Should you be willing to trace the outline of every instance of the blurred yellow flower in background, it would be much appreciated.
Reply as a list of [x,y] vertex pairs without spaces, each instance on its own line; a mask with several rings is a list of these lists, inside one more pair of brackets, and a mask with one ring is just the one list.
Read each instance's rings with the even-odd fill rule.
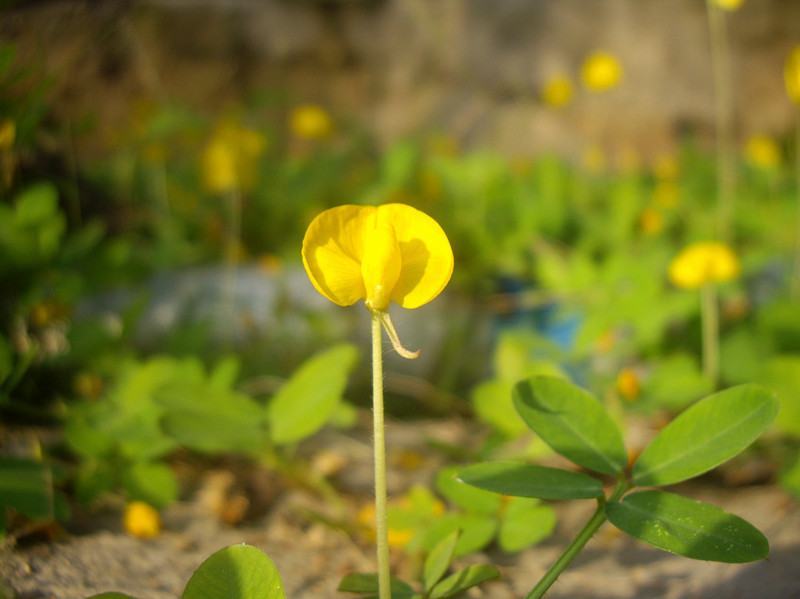
[[0,151],[7,150],[14,146],[16,135],[16,126],[13,120],[7,119],[0,122]]
[[656,208],[652,207],[647,207],[642,213],[639,220],[640,228],[645,235],[655,235],[662,231],[664,226],[663,218],[660,211]]
[[753,135],[747,142],[745,148],[745,158],[753,166],[767,170],[780,166],[782,159],[780,148],[778,144],[772,137],[765,135]]
[[738,257],[728,245],[718,242],[696,242],[683,249],[670,263],[668,272],[670,280],[675,286],[686,289],[697,289],[708,283],[729,281],[737,277],[740,271],[740,265]]
[[653,200],[656,205],[662,208],[674,208],[680,201],[681,192],[680,187],[671,181],[662,181],[658,183],[653,191]]
[[597,145],[592,145],[584,150],[583,162],[585,167],[589,172],[596,173],[602,172],[606,166],[606,157],[602,148]]
[[724,10],[731,11],[735,11],[743,4],[744,0],[710,0],[716,5]]
[[444,289],[453,271],[453,253],[446,235],[437,222],[423,212],[404,204],[388,204],[377,207],[371,206],[342,205],[322,212],[310,223],[303,241],[302,256],[305,268],[315,288],[326,298],[339,305],[348,306],[362,298],[371,311],[385,311],[393,300],[404,308],[415,308],[432,300]]
[[334,124],[332,119],[328,113],[320,106],[313,104],[304,104],[293,109],[290,115],[289,122],[290,128],[294,136],[302,139],[313,140],[323,140],[332,136],[334,131]]
[[16,125],[13,120],[7,119],[0,121],[0,182],[2,186],[7,188],[11,186],[16,163],[16,159],[13,151],[16,138]]
[[596,51],[589,55],[584,62],[581,69],[581,78],[585,87],[594,92],[602,92],[607,91],[615,87],[621,82],[623,75],[623,70],[621,64],[613,54],[603,51]]
[[616,389],[620,396],[627,401],[632,402],[637,400],[641,392],[641,383],[638,376],[634,370],[630,368],[623,368],[618,375],[616,382]]
[[248,190],[253,187],[256,177],[256,161],[266,148],[266,140],[260,132],[227,121],[217,127],[213,136],[205,147],[202,157],[202,172],[204,184],[208,190],[217,193],[224,193],[235,189]]
[[131,535],[140,538],[154,538],[160,533],[161,527],[161,519],[157,510],[145,502],[139,501],[132,501],[126,507],[123,519],[123,524],[126,531]]
[[559,108],[569,103],[572,99],[574,90],[572,82],[567,76],[559,75],[551,78],[546,82],[542,94],[542,99],[545,104],[554,108]]
[[680,173],[680,164],[674,155],[670,154],[663,154],[657,158],[653,166],[653,173],[657,180],[662,181],[672,181],[676,179]]
[[791,51],[784,65],[784,78],[786,90],[791,100],[800,108],[800,44]]

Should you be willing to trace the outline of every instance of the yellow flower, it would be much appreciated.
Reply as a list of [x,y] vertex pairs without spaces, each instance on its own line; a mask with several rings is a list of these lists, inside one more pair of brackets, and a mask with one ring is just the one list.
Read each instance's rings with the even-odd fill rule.
[[581,73],[581,77],[584,84],[588,89],[597,92],[603,92],[611,89],[617,86],[621,81],[623,74],[622,67],[614,55],[608,52],[598,51],[589,55],[582,65]]
[[800,107],[800,44],[792,50],[787,59],[784,68],[784,77],[786,90],[791,100]]
[[8,119],[6,120],[0,121],[0,150],[5,150],[9,149],[14,145],[16,134],[16,127],[13,120]]
[[383,313],[393,301],[405,308],[416,308],[432,300],[442,291],[450,279],[453,268],[453,253],[446,235],[436,221],[421,211],[404,204],[387,204],[378,207],[370,206],[342,205],[322,212],[310,224],[304,238],[302,252],[303,263],[314,286],[324,297],[339,305],[348,306],[362,298],[370,310]]
[[680,197],[680,188],[674,182],[667,180],[658,182],[653,192],[653,199],[656,205],[663,208],[673,208],[679,203]]
[[292,133],[297,137],[302,139],[317,140],[322,140],[330,137],[333,133],[334,127],[332,119],[329,115],[322,107],[312,104],[306,104],[297,107],[291,112],[289,122]]
[[247,190],[254,184],[256,172],[256,159],[264,151],[266,144],[264,137],[256,131],[229,122],[219,126],[204,150],[202,160],[204,184],[208,190],[218,194],[237,189]]
[[736,278],[741,270],[738,258],[731,248],[725,244],[717,242],[698,242],[688,246],[673,259],[669,266],[669,278],[675,286],[687,289],[695,289],[711,282],[723,282]]
[[642,213],[639,220],[639,224],[642,231],[645,235],[655,235],[662,231],[664,226],[663,218],[660,211],[654,207],[646,207]]
[[141,501],[133,501],[126,506],[123,520],[124,528],[130,535],[141,538],[151,538],[155,537],[160,533],[161,527],[161,521],[160,516],[157,510],[148,504]]
[[542,95],[543,102],[547,105],[556,108],[562,107],[570,102],[573,96],[573,85],[569,78],[561,75],[554,77],[547,81],[543,90]]
[[633,369],[629,368],[625,368],[621,370],[616,381],[616,388],[620,396],[624,399],[631,402],[635,401],[639,397],[641,390],[641,384],[639,378]]
[[585,166],[591,173],[599,173],[605,169],[606,165],[606,157],[603,149],[596,145],[592,145],[585,150],[583,160]]
[[676,179],[680,172],[680,165],[674,155],[668,154],[660,156],[656,161],[653,167],[653,172],[656,178],[660,181],[671,181]]
[[735,11],[743,4],[744,0],[712,0],[716,5],[721,8],[728,11]]
[[755,135],[748,140],[745,149],[745,155],[748,161],[754,166],[767,170],[775,168],[779,166],[781,162],[781,152],[779,146],[773,138],[765,135]]

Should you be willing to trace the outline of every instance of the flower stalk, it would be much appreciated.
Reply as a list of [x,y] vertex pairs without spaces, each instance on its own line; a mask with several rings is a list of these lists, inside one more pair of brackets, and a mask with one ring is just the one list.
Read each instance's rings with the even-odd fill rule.
[[371,317],[373,380],[373,426],[375,495],[376,540],[377,550],[379,595],[379,599],[391,599],[387,511],[386,454],[385,448],[382,345],[381,334],[382,319],[379,311],[371,311]]
[[719,374],[719,311],[716,285],[712,282],[708,282],[700,288],[701,304],[702,348],[702,358],[703,372],[716,388]]

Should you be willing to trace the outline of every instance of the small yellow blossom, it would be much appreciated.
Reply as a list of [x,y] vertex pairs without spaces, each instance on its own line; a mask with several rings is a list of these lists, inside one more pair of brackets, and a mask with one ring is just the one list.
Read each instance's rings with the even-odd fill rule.
[[161,527],[161,519],[157,510],[143,501],[132,501],[126,507],[123,522],[125,529],[130,535],[141,538],[154,538],[160,533]]
[[669,279],[675,286],[687,289],[695,289],[712,282],[723,282],[731,280],[737,277],[740,271],[739,259],[728,245],[718,242],[697,242],[688,246],[673,259],[669,266]]
[[13,120],[8,119],[6,120],[0,121],[0,151],[7,150],[14,146],[16,135],[16,127]]
[[615,56],[609,52],[601,51],[596,51],[588,56],[582,65],[581,76],[584,86],[588,89],[595,92],[602,92],[607,91],[615,87],[621,82],[623,75],[623,70],[621,65]]
[[76,375],[74,382],[74,389],[77,394],[83,398],[94,399],[99,397],[103,390],[103,380],[95,374],[83,372]]
[[450,279],[453,268],[453,253],[446,235],[436,221],[421,211],[404,204],[387,204],[378,207],[370,206],[342,205],[322,212],[310,224],[303,241],[302,256],[305,268],[315,288],[326,298],[339,305],[348,306],[362,298],[370,310],[383,313],[393,301],[406,308],[416,308],[432,300],[442,291]]
[[258,269],[265,274],[271,274],[271,275],[279,273],[283,271],[283,262],[278,255],[270,253],[266,253],[259,256],[257,262]]
[[207,189],[215,193],[225,193],[236,189],[247,190],[254,185],[256,174],[256,160],[266,147],[266,141],[260,132],[231,123],[225,123],[219,126],[205,148],[202,156],[203,180]]
[[[374,504],[367,504],[357,514],[356,519],[359,526],[364,537],[370,541],[374,541],[376,535],[375,530],[375,508]],[[413,528],[399,528],[389,525],[387,529],[388,543],[390,547],[397,548],[403,548],[414,536],[415,532]]]
[[764,135],[755,135],[748,140],[745,149],[745,155],[748,162],[753,166],[767,170],[773,169],[779,166],[781,162],[781,151],[776,141],[771,137]]
[[313,104],[304,104],[293,109],[290,115],[289,122],[292,133],[298,138],[312,140],[323,140],[329,138],[333,134],[334,128],[333,121],[328,113],[320,106]]
[[634,370],[630,368],[623,368],[617,378],[616,383],[616,389],[620,396],[627,401],[632,402],[637,400],[641,391],[641,384],[638,376]]
[[676,179],[680,172],[680,165],[674,155],[666,154],[658,157],[653,166],[653,173],[658,181],[672,181]]
[[606,157],[603,149],[596,145],[592,145],[585,150],[583,160],[584,164],[588,171],[595,173],[600,173],[606,168]]
[[656,205],[662,208],[673,208],[679,203],[681,192],[679,186],[672,181],[665,180],[659,182],[656,186],[653,192],[653,200]]
[[787,93],[792,101],[800,108],[800,44],[791,51],[784,65],[784,80]]
[[554,108],[559,108],[569,103],[572,99],[574,91],[572,81],[566,76],[560,75],[552,78],[547,81],[542,92],[542,99],[545,104]]
[[642,232],[646,235],[655,235],[661,232],[664,226],[663,218],[660,211],[656,208],[652,207],[647,207],[640,216],[639,223]]
[[712,0],[713,3],[724,10],[729,11],[735,11],[743,4],[744,0]]

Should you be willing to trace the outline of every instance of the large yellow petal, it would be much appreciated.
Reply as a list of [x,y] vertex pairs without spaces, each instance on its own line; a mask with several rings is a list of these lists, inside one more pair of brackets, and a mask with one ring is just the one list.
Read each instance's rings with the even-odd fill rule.
[[339,305],[346,306],[366,297],[361,265],[364,252],[364,232],[368,226],[374,227],[376,208],[351,205],[343,205],[324,211],[315,218],[309,226],[303,241],[302,255],[305,268],[315,288],[326,298]]
[[364,253],[361,268],[366,293],[365,304],[372,310],[386,310],[392,300],[392,293],[401,271],[402,262],[400,250],[393,224],[390,220],[384,218],[382,212],[378,210],[374,225],[364,230]]
[[399,277],[391,294],[391,299],[405,308],[416,308],[432,300],[442,291],[449,281],[452,274],[454,262],[452,249],[445,233],[435,220],[421,211],[403,204],[388,204],[378,207],[380,221],[387,221],[392,223],[400,250],[402,263]]

